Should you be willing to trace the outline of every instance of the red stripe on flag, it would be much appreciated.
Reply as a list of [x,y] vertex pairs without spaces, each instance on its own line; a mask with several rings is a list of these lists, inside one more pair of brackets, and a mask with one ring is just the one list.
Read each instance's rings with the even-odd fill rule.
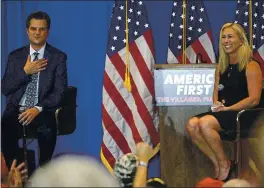
[[178,60],[179,64],[182,64],[182,52],[180,55],[175,58]]
[[[200,53],[202,55],[202,59],[204,62],[205,60],[207,64],[212,63],[210,58],[205,50],[203,45],[201,44],[199,40],[196,40],[195,42],[191,44],[191,46],[196,54]],[[200,60],[201,62],[201,59]]]
[[115,67],[119,74],[122,79],[125,80],[125,68],[126,68],[124,63],[122,59],[120,57],[118,53],[117,53],[113,55],[110,59],[114,67]]
[[[125,79],[126,68],[125,55],[127,55],[125,45],[121,39],[123,35],[120,33],[115,33],[116,26],[113,21],[110,27],[109,39],[107,47],[108,48],[106,62],[104,77],[104,90],[103,95],[109,95],[109,97],[103,97],[103,108],[102,112],[104,116],[102,121],[113,121],[109,123],[105,123],[104,135],[105,142],[102,144],[101,155],[105,165],[110,168],[110,164],[106,162],[110,160],[111,166],[114,166],[115,157],[119,157],[118,152],[125,151],[124,154],[131,152],[124,149],[126,147],[130,150],[134,150],[136,146],[134,143],[143,142],[142,138],[150,144],[157,145],[158,143],[158,133],[152,119],[152,113],[153,101],[150,99],[154,98],[154,83],[153,76],[147,65],[153,62],[144,62],[145,54],[142,58],[141,47],[138,45],[135,51],[136,55],[138,52],[140,56],[136,57],[131,53],[137,44],[133,43],[129,53],[136,59],[135,61],[136,65],[131,60],[133,68],[138,69],[136,73],[145,84],[137,83],[138,79],[135,78],[136,85],[131,75],[130,79],[132,88],[131,92],[127,91],[122,84]],[[148,28],[142,28],[143,24],[141,28],[135,27],[130,28],[132,32],[140,30],[141,36],[145,38],[144,44],[149,50],[147,52],[147,58],[154,57],[154,49],[152,37],[152,31]],[[119,12],[119,7],[115,6],[113,9],[113,19],[121,13],[123,17],[124,10]],[[134,11],[136,12],[141,9],[144,5],[130,4]],[[141,16],[141,24],[148,23],[147,16]],[[117,140],[115,148],[111,148],[113,143],[110,143],[112,139]],[[125,139],[126,146],[121,142],[124,142],[119,138],[122,133],[122,139]],[[134,21],[136,21],[138,15],[132,15]],[[124,26],[122,23],[119,29],[124,30]],[[118,120],[122,122],[120,129],[119,124]],[[127,138],[127,133],[133,134]],[[115,111],[115,110],[119,110],[118,116]],[[149,140],[154,138],[152,144]],[[119,129],[118,135],[115,129]],[[142,84],[137,89],[138,84]],[[134,22],[132,26],[137,25]],[[109,143],[107,138],[111,139]],[[105,152],[106,154],[105,158],[103,157]],[[108,66],[112,67],[108,70]],[[109,127],[111,126],[115,126],[115,128]],[[133,40],[130,42],[134,42],[134,38]],[[145,64],[140,64],[142,62]],[[108,133],[108,128],[110,132]],[[117,147],[122,146],[122,148]]]
[[148,68],[146,64],[149,62],[145,62],[142,56],[142,55],[139,50],[136,43],[134,42],[130,44],[130,52],[132,56],[140,74],[145,84],[149,91],[153,98],[154,96],[154,80],[151,72]]
[[212,43],[213,43],[212,40],[213,42],[212,32],[210,31],[208,31],[207,34],[211,42]]
[[159,136],[158,132],[157,132],[153,122],[153,118],[152,118],[141,97],[138,92],[137,88],[136,87],[133,79],[131,79],[132,87],[132,91],[133,97],[134,97],[138,112],[145,125],[147,129],[149,134],[150,134],[150,138],[154,146],[156,146],[159,142]]
[[254,57],[256,61],[258,61],[262,71],[262,77],[264,80],[264,58],[263,60],[259,53],[257,50],[254,54]]
[[103,104],[102,106],[102,118],[106,129],[111,136],[115,141],[116,143],[119,147],[123,153],[130,153],[131,151],[129,146],[124,136],[121,131],[117,128],[117,126],[108,113],[105,108]]
[[[130,109],[127,104],[124,100],[120,93],[119,93],[109,77],[105,71],[104,78],[104,86],[106,91],[109,95],[112,100],[119,111],[128,124],[131,129],[133,136],[134,139],[136,143],[138,142],[142,142],[142,139],[135,125],[134,118],[133,120],[133,115]],[[117,70],[120,70],[118,69],[120,68],[116,67]]]
[[102,152],[105,158],[105,160],[106,158],[108,162],[111,167],[114,168],[115,163],[115,159],[111,153],[105,145],[103,141],[101,148],[102,148]]
[[[132,86],[132,94],[134,98],[137,105],[137,108],[141,117],[141,118],[145,124],[146,127],[150,135],[154,145],[158,143],[159,143],[159,136],[157,132],[153,123],[152,117],[150,116],[149,112],[141,98],[135,85],[132,75],[130,75],[131,82]],[[119,72],[119,70],[125,70],[125,65],[119,55],[118,56],[114,55],[115,57],[111,56],[111,61],[118,71],[120,75],[123,74],[125,74],[125,72]],[[130,52],[134,53],[134,51],[135,50],[130,49]],[[138,50],[139,54],[138,55],[143,59],[139,51]],[[145,64],[144,59],[143,62],[140,64]],[[134,45],[132,45],[130,46],[134,48],[135,49]],[[152,84],[154,84],[154,80],[153,79]],[[135,140],[137,144],[137,142],[139,141]],[[138,51],[137,47],[136,45],[136,48]],[[154,93],[154,89],[153,87],[153,91]]]
[[154,56],[154,46],[152,36],[152,32],[150,29],[146,31],[143,36],[144,36],[145,39],[152,53],[152,56]]
[[[182,54],[184,53],[181,53],[178,57],[177,55],[177,59],[180,64],[184,63],[182,61]],[[190,62],[187,56],[186,57],[186,64],[190,64]]]

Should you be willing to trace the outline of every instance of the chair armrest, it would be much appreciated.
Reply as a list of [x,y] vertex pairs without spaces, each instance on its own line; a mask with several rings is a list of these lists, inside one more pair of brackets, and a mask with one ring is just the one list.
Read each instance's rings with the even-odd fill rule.
[[237,115],[236,121],[238,122],[240,118],[243,113],[252,112],[260,112],[264,111],[264,108],[255,108],[251,109],[247,109],[239,111]]
[[59,126],[58,128],[59,122],[59,114],[62,109],[62,107],[60,107],[56,109],[55,114],[56,123],[57,129],[57,134],[59,134]]
[[76,109],[77,105],[73,106],[62,106],[55,111],[55,117],[57,129],[57,135],[67,135],[73,133],[76,128]]
[[264,108],[254,108],[250,109],[245,109],[240,111],[239,114],[241,111],[241,113],[255,111],[263,111],[264,109]]
[[[236,140],[234,141],[238,141],[240,137],[241,131],[241,124],[240,120],[242,116],[243,115],[247,113],[252,113],[257,116],[260,112],[264,112],[264,108],[254,108],[252,109],[247,109],[239,111],[236,118],[237,129],[236,130]],[[253,124],[253,122],[250,123]]]
[[73,133],[76,128],[76,110],[77,106],[76,104],[77,92],[77,88],[72,86],[68,86],[63,95],[62,98],[60,106],[56,111],[55,113],[55,117],[57,126],[57,135],[67,135]]

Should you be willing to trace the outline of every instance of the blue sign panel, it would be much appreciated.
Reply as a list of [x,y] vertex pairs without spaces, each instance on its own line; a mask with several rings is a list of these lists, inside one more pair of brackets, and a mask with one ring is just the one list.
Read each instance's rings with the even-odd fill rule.
[[214,87],[215,68],[189,68],[187,69],[162,69],[154,71],[155,87],[155,98],[157,106],[183,106],[212,105],[212,98]]

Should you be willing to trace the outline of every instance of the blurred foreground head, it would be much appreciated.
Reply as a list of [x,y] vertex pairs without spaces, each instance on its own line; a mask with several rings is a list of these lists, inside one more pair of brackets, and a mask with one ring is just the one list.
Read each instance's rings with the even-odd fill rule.
[[249,182],[243,179],[234,179],[230,180],[225,183],[224,183],[222,187],[252,187]]
[[214,179],[209,177],[207,177],[203,179],[198,182],[195,186],[197,188],[204,188],[206,187],[210,188],[215,187],[213,188],[218,188],[223,187],[221,186],[225,183],[223,181]]
[[150,188],[167,188],[167,186],[163,180],[157,177],[153,178],[151,178],[147,180],[147,187]]
[[[251,157],[253,160],[258,171],[259,174],[260,172],[260,187],[264,187],[264,147],[263,148],[264,142],[264,112],[262,112],[259,116],[259,117],[256,121],[254,126],[254,130],[252,132],[251,139],[249,140],[250,142],[252,152]],[[264,104],[263,100],[262,102],[262,106]],[[263,92],[262,95],[264,94]]]
[[118,185],[115,181],[113,177],[104,169],[104,167],[95,160],[86,156],[70,155],[64,155],[53,160],[41,168],[37,169],[28,182],[27,187],[118,187]]

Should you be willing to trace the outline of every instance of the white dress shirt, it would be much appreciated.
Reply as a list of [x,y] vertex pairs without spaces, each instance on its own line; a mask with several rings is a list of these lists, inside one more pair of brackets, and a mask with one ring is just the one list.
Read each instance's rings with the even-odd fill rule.
[[[44,57],[44,53],[46,45],[46,42],[45,44],[40,50],[36,51],[33,49],[31,45],[30,46],[30,52],[31,60],[32,62],[35,57],[33,54],[36,52],[40,54],[38,54],[38,59],[42,59]],[[39,78],[40,72],[38,72],[37,83],[37,88],[35,94],[34,105],[36,105],[38,102],[38,96],[39,82]],[[25,106],[26,95],[25,93],[27,92],[25,92],[20,101],[19,105],[24,106]],[[36,106],[35,107],[40,111],[38,112],[42,112],[43,108],[42,110],[42,107]]]

